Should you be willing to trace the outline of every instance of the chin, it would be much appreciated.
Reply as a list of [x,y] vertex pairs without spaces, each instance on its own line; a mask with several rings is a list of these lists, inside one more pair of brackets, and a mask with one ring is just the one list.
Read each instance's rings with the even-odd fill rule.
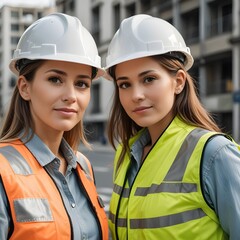
[[68,124],[68,126],[64,125],[66,126],[61,126],[57,127],[56,125],[56,128],[57,130],[65,132],[69,131],[75,127],[76,125],[77,124],[69,126]]
[[137,125],[143,128],[147,128],[147,127],[151,126],[151,124],[141,123],[135,122]]

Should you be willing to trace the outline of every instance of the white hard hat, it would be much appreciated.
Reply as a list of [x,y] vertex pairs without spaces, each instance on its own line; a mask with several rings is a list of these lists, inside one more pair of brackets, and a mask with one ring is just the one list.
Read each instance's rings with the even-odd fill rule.
[[170,53],[182,53],[185,57],[184,65],[186,70],[190,69],[194,61],[191,55],[190,50],[186,45],[184,39],[176,28],[165,20],[144,14],[140,14],[128,18],[122,21],[119,30],[115,34],[109,45],[108,50],[108,54],[106,60],[106,70],[113,66],[120,63],[130,60],[143,57]]
[[101,59],[99,55],[95,41],[89,32],[82,25],[79,19],[75,17],[60,13],[53,13],[38,20],[26,29],[19,41],[16,49],[14,52],[13,58],[9,65],[10,70],[18,76],[18,70],[16,67],[16,62],[21,59],[39,60],[56,60],[84,64],[97,68],[98,72],[96,78],[104,74],[104,70],[101,67]]

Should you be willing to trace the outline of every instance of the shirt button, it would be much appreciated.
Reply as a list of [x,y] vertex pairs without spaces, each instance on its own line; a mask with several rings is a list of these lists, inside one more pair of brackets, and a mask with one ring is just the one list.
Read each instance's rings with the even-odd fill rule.
[[66,185],[67,184],[66,180],[63,180],[63,184]]
[[83,235],[82,238],[82,240],[87,240],[87,236],[85,235]]
[[75,203],[73,203],[71,204],[72,208],[75,208],[76,204],[75,206]]

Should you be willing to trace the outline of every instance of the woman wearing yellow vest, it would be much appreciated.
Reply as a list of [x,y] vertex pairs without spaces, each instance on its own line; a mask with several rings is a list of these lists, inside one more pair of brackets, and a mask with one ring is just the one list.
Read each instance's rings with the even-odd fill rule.
[[70,240],[87,239],[91,240],[108,239],[108,227],[107,218],[101,200],[97,194],[91,165],[87,158],[78,151],[78,147],[81,141],[88,146],[83,127],[83,115],[89,103],[92,80],[96,79],[104,73],[100,65],[100,60],[95,42],[89,32],[85,29],[77,18],[59,13],[54,13],[40,19],[35,22],[25,31],[20,39],[9,67],[18,77],[11,101],[9,110],[6,116],[0,136],[0,239],[23,240],[28,239],[41,240],[45,239],[52,240]]
[[115,91],[111,115],[109,122],[109,138],[112,146],[119,142],[114,162],[114,184],[110,207],[109,223],[113,239],[124,240],[155,240],[159,239],[168,240],[184,240],[188,239],[207,240],[239,239],[240,213],[240,154],[237,144],[227,136],[222,133],[207,111],[202,107],[195,91],[193,80],[187,72],[193,65],[193,58],[180,33],[170,24],[164,20],[146,15],[136,15],[124,20],[109,45],[106,68],[112,79],[115,87]]

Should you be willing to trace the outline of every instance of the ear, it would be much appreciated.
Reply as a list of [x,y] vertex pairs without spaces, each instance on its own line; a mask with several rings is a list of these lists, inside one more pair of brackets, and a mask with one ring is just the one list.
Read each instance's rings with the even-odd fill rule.
[[175,93],[177,94],[181,93],[181,92],[183,89],[185,85],[186,79],[186,73],[182,70],[181,69],[179,70],[178,71],[175,77]]
[[29,83],[23,75],[19,76],[17,84],[18,84],[18,89],[21,96],[24,100],[29,101],[31,98],[30,99]]

